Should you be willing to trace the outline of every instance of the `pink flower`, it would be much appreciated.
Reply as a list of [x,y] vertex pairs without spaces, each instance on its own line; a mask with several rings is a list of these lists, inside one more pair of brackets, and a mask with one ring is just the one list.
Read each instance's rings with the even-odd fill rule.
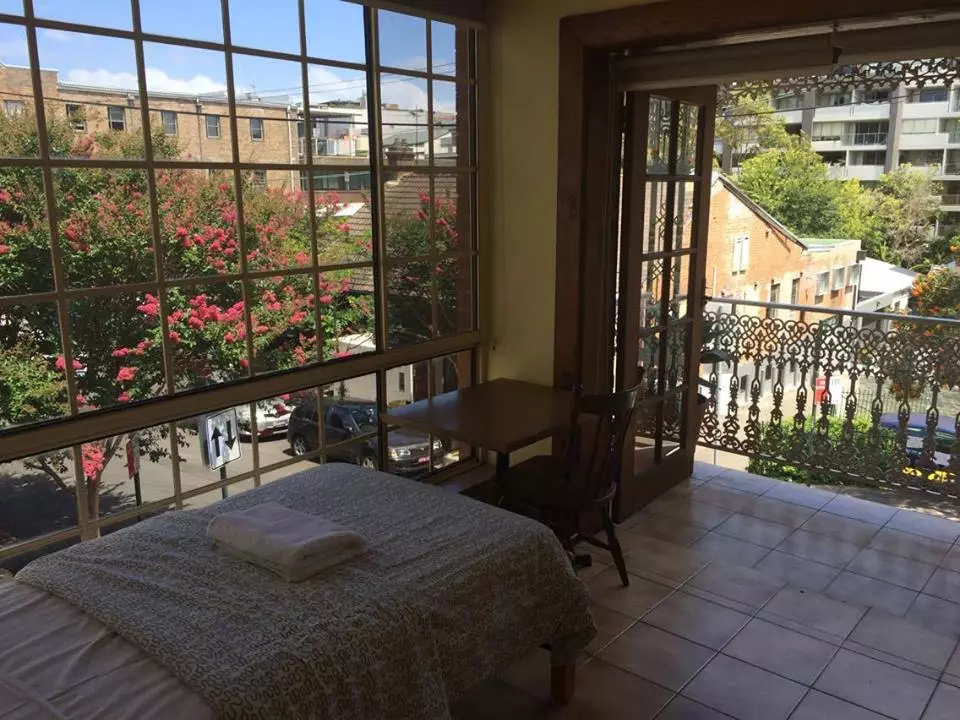
[[105,453],[99,444],[91,443],[82,446],[82,464],[84,475],[89,479],[95,479],[104,468],[106,463]]
[[[65,370],[66,365],[64,356],[61,355],[56,358],[55,363],[56,368],[61,371]],[[72,359],[72,365],[75,370],[83,369],[83,365],[76,359]]]
[[117,400],[121,403],[125,403],[130,402],[131,398],[128,392],[123,392],[117,396]]
[[302,250],[295,255],[294,259],[297,265],[303,266],[304,265],[308,265],[310,262],[310,255]]
[[137,367],[121,367],[118,372],[116,379],[117,382],[133,381],[137,372]]
[[144,296],[146,301],[142,304],[137,306],[137,310],[149,316],[157,316],[159,313],[159,302],[158,298],[148,293]]
[[181,240],[188,237],[188,229],[182,226],[178,226],[175,231],[175,236]]
[[319,298],[320,303],[325,305],[329,305],[333,301],[333,297],[329,294],[325,294]]
[[117,358],[121,358],[125,357],[131,353],[131,350],[127,348],[119,348],[111,352],[111,356]]
[[83,394],[79,393],[77,393],[75,397],[76,401],[78,405],[85,405],[87,402],[87,400]]
[[169,339],[175,344],[179,343],[181,341],[181,337],[179,333],[175,331],[170,331],[168,334]]
[[265,325],[259,325],[254,328],[254,331],[258,334],[265,334],[269,331],[269,327]]
[[11,197],[9,193],[4,190],[0,190],[0,202],[6,203],[10,202]]
[[239,363],[243,368],[249,368],[249,362],[247,358],[244,357],[240,358]]
[[188,320],[188,324],[192,327],[199,329],[203,327],[204,323],[202,319],[196,315],[192,315]]
[[350,226],[349,224],[345,222],[337,226],[337,230],[341,232],[348,233],[350,230]]
[[227,331],[224,336],[224,341],[228,343],[232,343],[236,341],[236,336],[233,332]]
[[12,248],[8,245],[0,243],[0,255],[4,255],[10,253]]

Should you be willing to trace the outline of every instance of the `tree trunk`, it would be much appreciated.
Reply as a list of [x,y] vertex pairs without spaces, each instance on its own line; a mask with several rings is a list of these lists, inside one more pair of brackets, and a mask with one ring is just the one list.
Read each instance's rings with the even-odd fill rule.
[[[100,472],[95,478],[89,477],[86,480],[86,505],[88,521],[99,520],[100,504],[99,488],[100,486]],[[99,527],[90,530],[87,534],[87,538],[96,538],[100,537],[100,529]]]

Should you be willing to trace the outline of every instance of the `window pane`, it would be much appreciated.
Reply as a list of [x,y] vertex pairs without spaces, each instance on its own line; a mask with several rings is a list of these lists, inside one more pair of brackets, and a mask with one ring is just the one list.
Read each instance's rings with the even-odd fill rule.
[[[297,0],[272,0],[269,4],[269,20],[264,16],[267,6],[249,2],[230,2],[230,12],[231,39],[233,45],[299,54],[300,50],[299,18]],[[264,83],[264,89],[272,86]]]
[[0,429],[42,421],[68,415],[70,411],[67,395],[66,378],[57,309],[54,303],[0,305]]
[[[298,115],[293,106],[302,106],[304,97],[300,63],[236,54],[233,56],[235,92],[238,122],[239,162],[258,162],[280,164],[293,164],[299,162],[298,135]],[[262,125],[262,140],[252,140],[250,132],[251,119],[258,119]]]
[[387,269],[388,341],[391,348],[423,342],[435,337],[434,329],[433,278],[437,264],[428,259],[412,262],[400,262]]
[[323,404],[325,447],[336,446],[330,449],[326,456],[327,461],[353,463],[374,469],[380,466],[377,452],[379,425],[378,400],[376,374],[369,374],[346,379],[323,388]]
[[381,76],[381,91],[383,106],[381,113],[384,159],[388,165],[402,165],[425,164],[429,157],[428,107],[427,80],[385,74]]
[[440,259],[434,269],[436,276],[438,298],[437,317],[438,335],[447,335],[473,330],[473,258],[469,256]]
[[232,174],[213,175],[204,170],[173,169],[155,171],[165,276],[169,278],[200,277],[238,272],[240,250],[237,238],[237,212]]
[[248,268],[252,270],[262,270],[310,266],[312,262],[309,208],[306,194],[298,190],[291,190],[291,185],[298,174],[288,171],[266,170],[266,184],[254,183],[252,175],[246,180],[244,192],[244,225]]
[[344,194],[318,191],[315,199],[318,255],[321,266],[364,261],[372,261],[372,244],[370,204],[363,198],[357,202],[344,202],[348,199]]
[[178,391],[237,379],[248,374],[248,363],[246,349],[246,329],[243,316],[244,308],[240,282],[169,288],[166,293],[169,328],[167,339],[174,364],[174,383]]
[[76,384],[81,410],[92,410],[156,397],[165,393],[158,293],[121,293],[74,299],[69,304],[70,331],[76,370]]
[[[143,139],[137,74],[133,42],[115,38],[60,31],[54,35],[38,33],[39,64],[45,69],[44,86],[45,112],[54,121],[49,123],[48,135],[52,154],[81,158],[143,158]],[[75,131],[66,115],[66,103],[81,106],[86,122],[86,131]]]
[[669,170],[670,126],[673,107],[673,100],[651,96],[649,110],[648,129],[647,172],[651,174],[666,174]]
[[[0,157],[39,157],[39,151],[32,80],[29,65],[25,30],[19,26],[0,24],[0,96],[3,112],[0,116]],[[53,133],[72,139],[70,128],[61,125],[53,115],[47,119]],[[61,147],[65,143],[61,142],[56,146]]]
[[449,174],[440,172],[434,176],[434,192],[433,212],[434,226],[432,238],[437,254],[467,252],[473,249],[470,210],[471,184],[474,177],[467,173]]
[[41,170],[30,168],[0,167],[0,295],[16,295],[46,292],[54,289],[44,187]]
[[388,11],[380,10],[378,14],[380,49],[380,61],[382,66],[421,71],[427,71],[426,44],[426,20],[417,17]]
[[429,229],[430,217],[430,178],[426,174],[405,172],[397,174],[384,185],[383,198],[385,214],[385,226],[384,231],[387,255],[391,257],[416,257],[430,254],[432,249]]
[[254,370],[257,374],[301,366],[317,360],[316,343],[316,317],[314,309],[314,285],[309,274],[260,279],[252,283],[250,296],[254,351]]
[[[132,29],[131,5],[130,0],[99,0],[94,3],[83,3],[65,2],[61,0],[34,0],[34,12],[37,18],[50,19],[89,25],[130,30]],[[42,30],[41,33],[56,33],[61,32],[54,30]]]
[[457,30],[454,25],[437,21],[431,21],[431,43],[432,63],[431,72],[436,74],[451,75],[464,75],[466,68],[457,68]]
[[59,214],[60,247],[68,285],[75,288],[111,286],[155,280],[154,253],[146,175],[142,170],[105,170],[97,168],[62,168],[54,171],[54,184]]
[[[141,24],[145,33],[218,42],[223,42],[221,6],[219,0],[140,0]],[[190,22],[184,22],[184,18],[189,18]]]
[[374,338],[375,326],[375,299],[372,280],[372,267],[348,270],[322,272],[318,277],[321,320],[321,330],[323,341],[323,359],[327,360],[376,351]]
[[365,47],[363,9],[361,5],[340,0],[306,0],[305,11],[306,20],[307,52],[310,56],[328,59],[360,63],[365,63]]
[[[469,350],[455,354],[436,358],[430,361],[432,368],[432,380],[431,395],[434,396],[468,387],[472,384],[473,366],[473,355]],[[473,454],[472,446],[457,440],[434,436],[433,469],[437,470],[468,458]]]

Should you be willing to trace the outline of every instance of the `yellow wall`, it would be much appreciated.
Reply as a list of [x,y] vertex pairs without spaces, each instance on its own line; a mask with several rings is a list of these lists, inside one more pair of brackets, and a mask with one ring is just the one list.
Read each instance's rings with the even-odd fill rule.
[[639,4],[636,0],[496,0],[491,9],[489,40],[490,59],[485,98],[489,122],[486,178],[489,184],[486,247],[487,251],[486,318],[490,342],[486,368],[488,378],[503,376],[553,384],[553,358],[557,176],[558,54],[559,19],[564,16]]

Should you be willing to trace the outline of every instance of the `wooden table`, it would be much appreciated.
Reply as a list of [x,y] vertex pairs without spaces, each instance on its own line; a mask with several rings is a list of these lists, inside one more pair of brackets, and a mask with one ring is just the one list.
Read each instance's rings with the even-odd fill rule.
[[509,466],[510,453],[564,430],[569,424],[573,398],[573,392],[512,379],[500,378],[393,409],[381,417],[383,423],[416,429],[422,432],[455,439],[497,453],[497,473],[503,473]]

